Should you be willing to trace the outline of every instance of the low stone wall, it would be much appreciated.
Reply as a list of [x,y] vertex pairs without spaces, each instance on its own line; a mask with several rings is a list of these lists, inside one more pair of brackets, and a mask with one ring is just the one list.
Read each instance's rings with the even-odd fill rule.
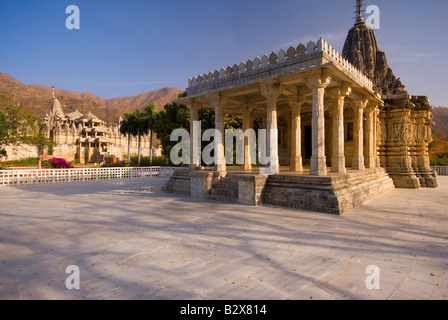
[[367,169],[354,175],[349,175],[346,177],[337,177],[333,179],[334,192],[338,200],[339,204],[340,214],[345,213],[361,205],[366,202],[379,196],[395,188],[393,180],[389,177],[383,168],[376,168],[374,169]]
[[295,176],[293,175],[274,175],[268,177],[265,188],[262,195],[262,200],[264,204],[322,212],[335,214],[339,214],[339,207],[337,199],[333,191],[332,181],[330,176],[323,177],[302,175]]
[[217,183],[222,176],[223,175],[217,172],[203,171],[191,171],[190,174],[190,193],[193,198],[204,198],[208,195],[210,190],[215,183]]
[[35,146],[24,144],[20,144],[22,145],[12,146],[6,146],[5,149],[7,152],[7,158],[2,158],[2,161],[15,161],[20,160],[26,158],[37,158],[38,156],[38,148]]
[[268,178],[262,195],[263,203],[271,205],[294,208],[333,214],[343,214],[380,195],[394,188],[393,182],[382,168],[374,168],[348,174],[331,175],[323,177],[304,175],[273,175]]
[[261,195],[268,177],[267,175],[238,175],[238,202],[241,204],[256,206],[262,203]]
[[186,194],[191,195],[191,173],[193,173],[189,170],[175,170],[169,181],[165,184],[164,190],[168,193],[175,193]]

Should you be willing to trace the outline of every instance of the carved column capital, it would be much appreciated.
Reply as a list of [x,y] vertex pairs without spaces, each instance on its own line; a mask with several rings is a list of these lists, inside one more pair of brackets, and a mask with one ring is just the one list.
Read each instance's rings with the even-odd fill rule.
[[194,112],[200,109],[201,107],[201,106],[198,102],[193,99],[193,100],[186,102],[183,103],[190,111]]
[[356,97],[358,98],[353,99],[354,104],[354,108],[361,109],[365,109],[369,101],[365,98],[360,98]]
[[249,104],[247,104],[244,108],[243,106],[243,110],[242,112],[243,118],[246,117],[250,117],[250,116],[254,109],[254,106]]
[[211,106],[215,107],[216,106],[222,106],[223,102],[223,100],[221,96],[221,94],[217,93],[209,96],[209,101]]
[[289,106],[293,107],[294,106],[302,106],[305,102],[306,104],[306,100],[298,96],[287,96],[287,99]]
[[297,96],[288,96],[287,99],[288,103],[292,110],[293,116],[300,112],[301,106],[307,101]]
[[344,100],[345,98],[346,97],[351,95],[352,89],[349,85],[349,84],[344,82],[340,87],[333,88],[327,91],[328,94],[332,99],[336,101],[339,100]]
[[267,81],[269,82],[264,82],[260,83],[260,94],[265,97],[268,98],[276,98],[282,93],[282,89],[283,89],[281,84],[275,81]]
[[320,70],[308,77],[306,81],[306,86],[311,89],[322,88],[326,88],[330,82],[331,80],[331,76],[326,73],[321,73],[321,71]]
[[378,111],[379,110],[378,103],[373,101],[369,101],[366,106],[366,111],[369,112],[373,112],[376,116],[376,114]]

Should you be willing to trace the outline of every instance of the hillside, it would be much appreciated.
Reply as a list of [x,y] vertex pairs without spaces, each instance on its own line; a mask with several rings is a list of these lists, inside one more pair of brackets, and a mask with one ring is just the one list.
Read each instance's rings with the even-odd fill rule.
[[[111,99],[103,99],[91,93],[84,93],[72,92],[64,90],[56,90],[56,94],[66,114],[77,109],[82,113],[86,113],[90,111],[102,119],[109,123],[116,122],[119,117],[125,113],[135,111],[137,108],[142,109],[150,103],[155,103],[158,111],[162,109],[165,104],[170,102],[175,99],[182,90],[175,88],[165,88],[144,93],[137,96],[115,98]],[[13,99],[15,98],[16,103],[24,105],[36,112],[39,116],[44,117],[49,110],[52,102],[52,88],[40,85],[26,85],[3,73],[0,73],[0,95],[5,95]]]
[[135,111],[136,108],[142,109],[148,105],[148,104],[153,103],[156,105],[156,111],[162,110],[164,105],[176,99],[179,94],[183,92],[182,90],[175,88],[163,88],[158,90],[154,91],[147,92],[136,96],[124,97],[115,98],[106,100],[106,108],[110,114],[116,115],[117,114],[122,114],[124,109],[126,113],[127,112]]
[[433,114],[434,122],[436,123],[433,129],[433,135],[441,137],[448,137],[448,108],[446,107],[435,107],[434,110]]
[[430,146],[429,150],[430,158],[431,165],[446,166],[448,166],[448,137],[440,137],[434,136],[434,139]]
[[[146,92],[136,96],[121,97],[110,99],[103,99],[91,93],[84,93],[72,92],[64,90],[56,90],[57,96],[62,105],[65,112],[68,113],[77,109],[82,113],[86,113],[90,111],[102,119],[110,123],[114,122],[123,114],[127,112],[131,112],[138,108],[142,109],[150,103],[155,103],[157,107],[157,112],[161,110],[165,104],[170,102],[175,99],[182,90],[175,88],[163,88],[158,90]],[[8,75],[0,72],[0,95],[6,95],[12,99],[15,97],[16,103],[24,105],[35,112],[42,117],[50,110],[52,89],[48,87],[40,85],[26,85],[20,82]],[[448,108],[444,107],[435,107],[434,112],[434,121],[436,124],[433,129],[433,135],[441,137],[448,137]]]

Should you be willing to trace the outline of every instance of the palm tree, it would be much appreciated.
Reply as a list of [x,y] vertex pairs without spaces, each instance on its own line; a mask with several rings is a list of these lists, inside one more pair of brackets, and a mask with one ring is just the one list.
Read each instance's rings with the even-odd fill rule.
[[145,118],[146,116],[150,137],[150,149],[149,153],[150,161],[150,166],[152,165],[153,151],[153,130],[158,116],[158,112],[155,111],[156,106],[154,103],[150,103],[145,109]]
[[128,166],[130,163],[130,145],[132,126],[133,126],[132,121],[133,115],[128,113],[126,114],[124,114],[125,119],[123,119],[120,123],[120,133],[128,137],[128,150],[127,154],[128,158]]
[[138,166],[140,166],[141,152],[141,139],[142,135],[144,135],[148,134],[149,128],[147,119],[144,113],[137,109],[132,115],[131,128],[132,126],[131,133],[132,135],[138,137]]

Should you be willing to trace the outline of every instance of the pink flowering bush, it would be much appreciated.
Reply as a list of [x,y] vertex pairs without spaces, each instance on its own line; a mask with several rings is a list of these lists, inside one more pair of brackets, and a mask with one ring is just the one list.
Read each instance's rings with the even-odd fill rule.
[[72,164],[70,162],[66,162],[66,160],[62,158],[57,158],[55,157],[51,159],[50,162],[53,168],[61,169],[70,168],[74,168]]

